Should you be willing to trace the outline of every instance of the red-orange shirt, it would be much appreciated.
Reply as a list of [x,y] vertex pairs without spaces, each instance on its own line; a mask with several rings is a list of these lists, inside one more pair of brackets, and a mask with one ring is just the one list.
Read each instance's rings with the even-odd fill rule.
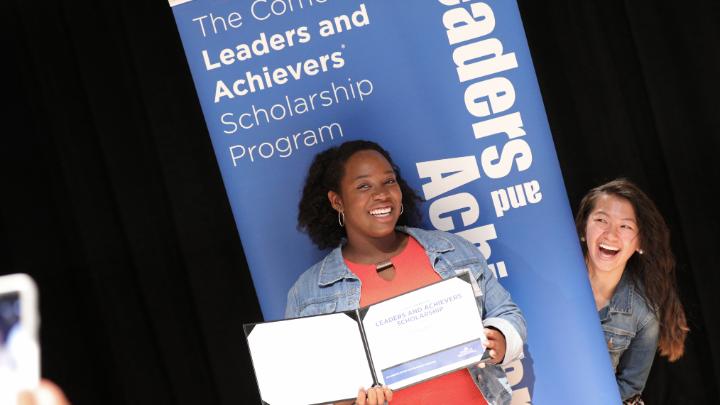
[[[359,264],[345,260],[350,270],[358,276],[362,285],[361,289],[360,306],[366,306],[430,284],[441,280],[440,276],[435,272],[423,247],[413,238],[409,236],[406,247],[396,256],[391,259],[396,272],[393,279],[389,281],[384,279],[378,275],[374,264]],[[487,404],[467,370],[463,369],[394,392],[391,405],[446,405],[469,404]]]

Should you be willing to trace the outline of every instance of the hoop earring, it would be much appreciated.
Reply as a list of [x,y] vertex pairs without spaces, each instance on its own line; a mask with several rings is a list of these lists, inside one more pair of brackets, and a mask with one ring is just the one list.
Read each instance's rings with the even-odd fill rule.
[[344,223],[345,219],[344,216],[344,212],[342,211],[338,211],[338,223],[340,227],[344,227]]
[[401,210],[399,215],[402,215],[404,211],[404,206],[401,202]]
[[580,239],[582,242],[585,242],[586,240],[584,236],[581,236]]

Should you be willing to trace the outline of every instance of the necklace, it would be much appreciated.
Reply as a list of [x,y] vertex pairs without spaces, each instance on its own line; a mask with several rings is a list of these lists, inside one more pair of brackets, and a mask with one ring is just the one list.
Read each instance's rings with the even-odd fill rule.
[[394,266],[393,265],[393,264],[389,259],[376,263],[376,272],[380,273],[381,272]]

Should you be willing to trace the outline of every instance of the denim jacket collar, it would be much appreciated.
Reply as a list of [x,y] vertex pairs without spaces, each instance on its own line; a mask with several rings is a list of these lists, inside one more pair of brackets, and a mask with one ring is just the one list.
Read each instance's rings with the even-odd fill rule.
[[318,284],[320,287],[330,285],[345,278],[354,279],[358,279],[348,268],[345,264],[342,255],[342,247],[344,244],[341,245],[332,250],[322,261],[318,279]]
[[632,314],[634,291],[634,286],[629,272],[626,268],[616,289],[616,291],[609,304],[609,312],[614,313]]
[[[344,246],[345,240],[341,245],[332,250],[323,260],[319,274],[318,281],[318,286],[327,286],[345,278],[350,279],[357,279],[357,276],[351,272],[345,264],[342,254],[342,246]],[[432,237],[428,237],[427,232],[421,229],[399,226],[395,229],[413,237],[430,255],[452,251],[455,247],[450,240],[436,234]]]

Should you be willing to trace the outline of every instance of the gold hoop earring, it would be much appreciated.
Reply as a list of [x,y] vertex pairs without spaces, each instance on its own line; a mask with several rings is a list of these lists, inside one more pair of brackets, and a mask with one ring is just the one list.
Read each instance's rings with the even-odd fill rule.
[[404,211],[404,206],[401,202],[401,210],[399,215],[402,215]]
[[340,227],[344,227],[345,218],[344,217],[344,212],[342,211],[338,211],[338,223]]

